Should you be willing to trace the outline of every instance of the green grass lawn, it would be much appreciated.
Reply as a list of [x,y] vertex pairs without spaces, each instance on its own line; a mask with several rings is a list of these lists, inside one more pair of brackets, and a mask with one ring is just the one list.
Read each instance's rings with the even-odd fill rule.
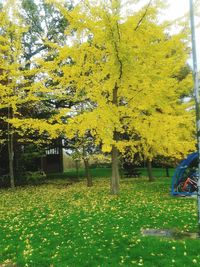
[[94,187],[89,189],[85,187],[85,181],[68,186],[63,182],[58,181],[53,184],[19,188],[14,191],[10,190],[0,190],[0,266],[12,264],[19,267],[27,266],[40,267],[50,266],[59,267],[69,267],[126,266],[164,267],[177,266],[184,267],[200,266],[200,240],[186,239],[177,240],[170,238],[152,237],[142,236],[141,230],[149,228],[156,229],[173,229],[179,231],[197,231],[196,198],[189,198],[173,197],[169,195],[171,179],[160,178],[153,184],[142,178],[136,179],[128,179],[121,180],[121,190],[120,197],[109,195],[109,179],[95,179]]

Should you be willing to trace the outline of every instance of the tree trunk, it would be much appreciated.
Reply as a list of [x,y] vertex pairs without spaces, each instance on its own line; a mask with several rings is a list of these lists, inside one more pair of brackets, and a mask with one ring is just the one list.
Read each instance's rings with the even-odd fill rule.
[[92,179],[89,168],[89,163],[88,159],[84,158],[85,172],[86,177],[87,181],[87,186],[89,187],[93,186]]
[[75,160],[76,176],[77,181],[79,181],[79,160]]
[[14,160],[14,156],[13,141],[13,134],[8,134],[10,135],[8,145],[8,149],[9,165],[9,170],[10,182],[11,188],[14,188],[15,186],[14,172],[14,168],[13,164]]
[[112,157],[112,168],[111,185],[111,194],[119,194],[119,177],[120,179],[119,173],[119,169],[118,154],[118,150],[114,144],[112,147],[111,155]]
[[[14,144],[13,137],[12,128],[9,122],[7,127],[8,133],[8,154],[9,166],[9,170],[10,184],[11,188],[15,188],[15,184],[14,171]],[[12,110],[11,108],[8,108],[8,119],[13,117]]]
[[166,166],[166,176],[169,177],[170,177],[169,170],[168,166],[167,168]]
[[89,161],[87,157],[87,154],[85,146],[83,144],[83,158],[85,169],[85,173],[87,181],[87,185],[88,187],[92,187],[93,186],[92,179],[89,167]]
[[154,178],[152,172],[152,161],[148,159],[147,160],[147,171],[149,179],[150,182],[154,181]]
[[[116,22],[117,32],[118,35],[117,40],[115,38],[113,34],[114,40],[114,44],[116,56],[116,59],[118,63],[119,71],[119,76],[115,83],[115,85],[112,92],[112,104],[116,107],[118,107],[119,103],[118,102],[118,95],[119,85],[121,82],[123,71],[123,66],[119,51],[120,37],[119,25],[118,22]],[[120,178],[119,171],[119,161],[118,156],[119,152],[114,143],[112,146],[111,157],[112,155],[112,167],[111,186],[111,194],[119,194],[119,182]],[[119,139],[117,130],[115,127],[113,134],[113,139],[116,143]]]

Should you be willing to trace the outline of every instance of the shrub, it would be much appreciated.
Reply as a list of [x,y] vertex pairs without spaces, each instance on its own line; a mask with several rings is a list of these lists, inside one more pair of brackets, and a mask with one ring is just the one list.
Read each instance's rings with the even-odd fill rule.
[[38,171],[30,172],[32,171],[27,171],[25,174],[25,176],[27,183],[39,183],[44,181],[46,177],[46,174],[42,171]]

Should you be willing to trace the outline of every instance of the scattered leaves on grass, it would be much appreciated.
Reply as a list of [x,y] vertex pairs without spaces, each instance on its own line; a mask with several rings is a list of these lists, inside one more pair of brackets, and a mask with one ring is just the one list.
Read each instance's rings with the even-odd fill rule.
[[159,179],[154,183],[149,183],[144,179],[131,179],[123,180],[121,184],[121,194],[117,196],[109,195],[109,181],[105,179],[99,179],[92,188],[87,188],[83,182],[66,187],[58,187],[52,184],[35,187],[31,186],[13,190],[0,190],[0,263],[5,264],[11,262],[17,266],[36,266],[40,267],[51,266],[57,267],[78,266],[143,266],[147,267],[158,266],[190,266],[200,264],[199,247],[199,240],[177,240],[154,237],[145,237],[141,235],[141,229],[172,229],[182,231],[195,231],[197,227],[197,220],[196,199],[190,198],[175,198],[169,195],[170,180],[166,179]]

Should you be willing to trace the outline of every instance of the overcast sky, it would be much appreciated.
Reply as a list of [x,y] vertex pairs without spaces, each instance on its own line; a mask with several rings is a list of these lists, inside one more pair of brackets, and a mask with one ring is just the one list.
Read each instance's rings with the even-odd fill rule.
[[[169,4],[169,7],[165,15],[166,19],[168,17],[174,19],[180,17],[186,13],[189,12],[189,0],[168,0]],[[196,33],[196,42],[198,65],[199,71],[200,69],[200,28],[197,28],[195,29]],[[200,17],[195,16],[195,20],[196,24],[200,22]]]

